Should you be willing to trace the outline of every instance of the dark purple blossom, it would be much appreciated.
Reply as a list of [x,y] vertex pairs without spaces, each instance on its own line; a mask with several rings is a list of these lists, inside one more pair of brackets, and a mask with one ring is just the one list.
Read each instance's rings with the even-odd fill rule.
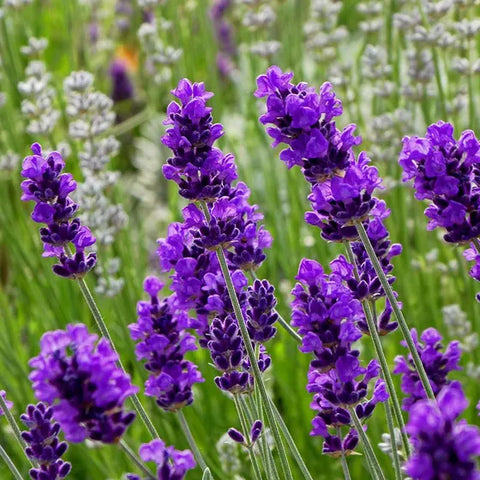
[[425,138],[417,137],[404,137],[403,148],[400,154],[399,162],[403,169],[403,181],[413,180],[417,199],[431,201],[424,214],[430,219],[427,229],[431,230],[437,227],[446,228],[445,241],[453,243],[466,243],[480,236],[480,178],[479,174],[480,156],[480,144],[471,130],[463,131],[458,141],[453,136],[453,128],[451,124],[440,121],[428,127]]
[[112,84],[111,97],[114,102],[119,102],[131,99],[134,95],[134,88],[132,83],[129,77],[126,66],[124,62],[120,60],[116,60],[111,63],[109,71],[110,75]]
[[411,409],[408,423],[406,429],[414,446],[414,453],[405,466],[406,473],[414,480],[480,480],[480,473],[476,464],[476,459],[480,454],[480,432],[478,427],[467,424],[465,420],[458,420],[458,416],[464,411],[468,404],[459,382],[456,381],[442,388],[437,397],[437,403],[430,400],[419,400]]
[[[166,447],[164,442],[160,439],[156,439],[147,444],[144,444],[140,447],[139,452],[141,459],[146,462],[154,461],[157,467],[157,476],[158,480],[183,480],[188,471],[195,468],[196,464],[192,454],[189,450],[179,451],[172,446]],[[140,480],[140,476],[129,474],[127,476],[128,480]]]
[[[37,143],[33,143],[32,148],[33,155],[25,158],[22,165],[22,176],[28,178],[21,185],[23,191],[22,200],[26,201],[33,200],[36,204],[31,218],[36,222],[47,224],[39,230],[41,238],[44,243],[44,251],[43,256],[56,256],[60,263],[53,266],[53,272],[60,276],[76,279],[81,278],[96,265],[96,254],[92,252],[86,255],[85,250],[94,244],[95,240],[88,227],[82,226],[78,218],[73,218],[78,209],[78,205],[71,199],[70,194],[75,190],[77,185],[71,174],[62,173],[65,164],[59,152],[53,152],[46,156],[42,154],[41,146]],[[75,252],[72,256],[69,250],[73,244]]]
[[255,280],[253,286],[248,287],[246,315],[247,328],[251,339],[260,343],[264,343],[272,338],[276,334],[276,329],[273,325],[278,320],[278,315],[275,311],[277,301],[275,297],[275,288],[266,280]]
[[113,443],[118,442],[126,429],[133,421],[135,417],[134,412],[124,412],[124,401],[138,390],[131,382],[129,377],[117,364],[118,357],[108,342],[102,338],[97,343],[97,336],[89,334],[86,326],[82,324],[67,325],[66,330],[58,330],[45,333],[41,339],[41,353],[29,361],[33,371],[30,376],[37,399],[52,406],[54,418],[59,423],[68,442],[80,442],[87,438],[105,443]]
[[61,458],[68,448],[68,443],[59,441],[60,424],[53,420],[54,411],[52,407],[48,407],[43,403],[40,402],[36,405],[29,405],[25,414],[20,417],[22,421],[29,430],[22,432],[22,438],[27,444],[25,452],[30,459],[39,465],[31,469],[29,473],[31,478],[35,480],[54,480],[65,478],[69,473],[71,469],[71,464],[62,460]]
[[280,157],[290,168],[295,165],[299,165],[308,181],[313,184],[320,183],[336,175],[348,167],[352,159],[351,147],[361,142],[359,137],[352,136],[355,125],[349,125],[342,131],[337,130],[333,119],[342,114],[341,102],[337,99],[329,83],[324,83],[318,93],[306,83],[292,84],[293,73],[283,73],[278,66],[270,66],[266,73],[257,78],[256,97],[266,97],[267,112],[260,117],[260,122],[265,125],[272,124],[272,127],[267,128],[267,133],[274,139],[273,146],[283,143],[289,147],[281,152]]
[[243,342],[237,322],[231,315],[222,320],[218,318],[214,319],[210,327],[210,339],[208,342],[208,346],[214,365],[223,374],[215,378],[215,383],[220,389],[235,394],[250,392],[253,387],[253,379],[250,373],[245,367],[245,346]]
[[[447,379],[447,375],[454,370],[460,370],[459,363],[461,352],[458,341],[453,341],[448,344],[447,348],[443,351],[442,338],[438,331],[433,328],[429,328],[424,331],[419,340],[416,329],[411,330],[412,337],[425,369],[433,391],[436,396],[443,387],[452,382]],[[394,373],[402,375],[401,387],[403,392],[408,395],[403,401],[402,405],[404,410],[409,411],[420,400],[426,398],[424,389],[410,354],[407,358],[400,356],[395,357],[395,364]],[[406,344],[403,340],[401,345],[406,346]]]
[[207,92],[203,83],[192,83],[186,79],[182,79],[172,94],[180,100],[180,104],[176,102],[171,102],[167,110],[167,120],[163,123],[170,126],[162,138],[162,142],[173,151],[174,156],[169,158],[163,168],[163,172],[166,178],[175,181],[179,186],[179,194],[189,200],[213,200],[227,194],[233,180],[237,178],[236,168],[233,155],[229,154],[225,155],[221,151],[213,146],[214,142],[223,135],[223,128],[221,124],[212,124],[211,107],[206,106],[207,100],[213,96],[212,92]]
[[137,360],[146,360],[145,367],[151,374],[145,385],[145,394],[156,397],[158,405],[168,411],[176,411],[193,402],[192,386],[196,383],[204,381],[196,366],[192,362],[185,360],[184,355],[189,351],[197,349],[194,337],[185,330],[191,326],[191,320],[185,312],[176,308],[176,294],[162,300],[158,298],[159,291],[163,288],[163,284],[157,277],[151,276],[145,279],[144,290],[150,297],[150,301],[140,301],[137,305],[138,321],[129,326],[131,336],[133,340],[137,341],[136,352]]

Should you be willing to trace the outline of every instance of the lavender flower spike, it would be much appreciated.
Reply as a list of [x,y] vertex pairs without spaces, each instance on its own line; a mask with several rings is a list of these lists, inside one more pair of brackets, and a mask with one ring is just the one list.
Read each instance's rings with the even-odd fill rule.
[[[173,446],[166,447],[164,442],[160,439],[156,439],[147,444],[143,444],[139,450],[140,457],[146,462],[151,461],[155,462],[157,466],[157,476],[158,480],[183,480],[187,472],[197,466],[191,452],[187,450],[181,451],[176,450]],[[127,480],[142,480],[138,475],[127,474]]]
[[71,464],[62,460],[61,457],[68,448],[68,443],[59,441],[58,436],[60,429],[60,424],[52,421],[54,411],[52,407],[48,407],[41,402],[36,405],[28,405],[26,413],[21,416],[22,421],[30,430],[22,432],[22,437],[28,445],[25,451],[28,457],[39,464],[37,468],[32,468],[29,473],[32,480],[54,480],[65,478],[69,473],[71,469]]
[[464,411],[468,404],[459,382],[453,382],[449,385],[444,387],[438,396],[436,405],[433,401],[421,400],[411,408],[409,421],[406,428],[412,440],[414,448],[414,455],[406,462],[405,469],[407,474],[415,480],[452,480],[456,479],[469,480],[480,480],[480,472],[477,468],[475,458],[480,455],[480,431],[478,427],[469,425],[463,420],[457,421],[458,416]]
[[[436,329],[432,328],[428,328],[421,335],[419,340],[416,330],[412,329],[411,333],[416,347],[426,371],[430,384],[435,395],[439,393],[444,386],[451,382],[446,378],[449,372],[455,370],[460,370],[459,364],[461,353],[458,341],[451,341],[443,353],[442,351],[443,347],[441,343],[442,337]],[[425,391],[423,387],[410,355],[406,358],[400,355],[395,358],[395,367],[393,372],[402,375],[401,387],[403,392],[409,396],[404,398],[402,406],[404,410],[408,411],[420,400],[425,398]],[[401,341],[402,345],[406,346],[405,342]]]
[[[36,204],[31,218],[36,222],[47,224],[40,231],[41,238],[44,243],[44,251],[43,256],[56,256],[60,263],[53,266],[53,272],[60,276],[75,279],[81,278],[96,265],[96,254],[92,252],[86,254],[85,249],[93,245],[95,240],[87,226],[82,226],[78,218],[73,218],[78,209],[78,205],[71,199],[70,194],[75,190],[77,185],[71,174],[62,173],[65,164],[59,152],[53,152],[46,156],[43,155],[41,147],[38,143],[34,143],[31,148],[34,155],[24,158],[21,175],[27,179],[21,185],[23,191],[22,200],[26,201],[33,200]],[[71,257],[68,252],[72,244],[75,248],[75,254]]]
[[66,440],[70,442],[80,442],[88,438],[106,443],[114,443],[118,442],[128,426],[132,423],[135,417],[134,412],[124,412],[124,403],[127,398],[137,392],[138,388],[131,384],[129,376],[117,365],[118,358],[107,340],[103,338],[97,342],[97,336],[89,334],[86,326],[82,324],[69,324],[65,330],[58,330],[45,333],[41,339],[41,353],[30,361],[30,366],[34,369],[29,378],[32,382],[36,397],[41,401],[52,405],[54,417],[64,431]]
[[140,301],[137,305],[138,321],[129,326],[131,336],[133,340],[139,341],[136,348],[137,360],[146,360],[145,367],[151,374],[145,385],[145,391],[146,395],[157,397],[157,404],[166,411],[176,411],[193,402],[192,385],[204,381],[195,364],[184,359],[185,353],[197,349],[194,336],[186,332],[186,328],[190,328],[191,320],[185,312],[177,308],[178,302],[175,294],[160,301],[158,297],[159,292],[163,287],[163,283],[156,277],[150,276],[145,279],[144,290],[150,297],[150,302]]

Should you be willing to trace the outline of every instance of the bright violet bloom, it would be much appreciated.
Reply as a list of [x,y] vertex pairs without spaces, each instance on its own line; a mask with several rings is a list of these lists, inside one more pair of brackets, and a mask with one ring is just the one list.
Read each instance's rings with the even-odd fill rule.
[[273,324],[278,317],[272,312],[276,301],[272,289],[267,281],[247,290],[248,281],[244,273],[258,268],[265,259],[264,249],[270,247],[272,238],[259,222],[264,217],[248,202],[250,191],[244,183],[231,184],[237,177],[233,154],[225,155],[212,145],[223,133],[222,125],[212,123],[211,108],[206,106],[206,102],[214,94],[206,91],[203,83],[192,83],[184,78],[172,92],[181,103],[171,102],[167,111],[169,119],[164,123],[169,126],[162,140],[173,152],[174,156],[168,159],[164,169],[164,176],[178,183],[181,195],[190,200],[197,200],[183,209],[184,222],[170,225],[167,238],[159,240],[158,251],[163,272],[173,270],[171,287],[175,295],[175,304],[178,309],[195,311],[196,317],[189,325],[198,332],[201,347],[208,347],[215,366],[223,374],[214,380],[219,388],[234,393],[250,391],[253,385],[250,365],[217,256],[218,248],[224,251],[234,287],[247,322],[252,341],[259,344],[258,366],[262,372],[270,366],[271,360],[261,343],[270,339],[276,333]]
[[41,339],[41,353],[29,361],[33,371],[29,377],[32,382],[36,397],[41,401],[52,406],[54,419],[59,423],[67,441],[77,443],[87,438],[105,443],[114,443],[118,442],[128,426],[132,423],[135,417],[134,412],[124,412],[124,401],[139,390],[131,383],[130,378],[117,364],[118,357],[108,342],[102,338],[97,342],[97,335],[89,334],[86,326],[82,324],[71,324],[64,330],[58,330],[45,333]]
[[[82,226],[78,218],[73,218],[78,209],[78,205],[71,199],[70,194],[75,190],[77,185],[71,174],[62,173],[65,164],[59,152],[53,152],[46,156],[42,154],[41,146],[37,143],[33,143],[32,148],[33,155],[25,158],[22,165],[22,176],[27,178],[21,185],[23,191],[22,200],[26,201],[33,200],[36,204],[31,218],[36,222],[47,224],[39,230],[41,238],[44,243],[44,251],[43,256],[56,256],[60,263],[53,266],[53,271],[59,276],[76,279],[81,278],[96,265],[96,256],[95,252],[85,253],[85,249],[93,245],[96,241],[87,226]],[[71,256],[68,251],[74,245],[75,253]]]
[[[315,358],[311,362],[308,377],[307,391],[315,394],[311,407],[318,412],[312,423],[313,427],[311,435],[322,435],[325,439],[323,452],[337,457],[342,452],[349,454],[358,443],[358,433],[351,426],[352,422],[348,408],[354,408],[360,419],[367,419],[372,413],[377,403],[385,401],[389,398],[383,380],[379,378],[379,365],[373,359],[366,368],[362,367],[358,359],[360,352],[353,348],[353,343],[362,336],[356,322],[364,318],[360,302],[355,298],[338,273],[338,260],[332,263],[332,275],[325,274],[321,265],[317,261],[302,259],[296,279],[300,282],[293,289],[292,294],[295,298],[292,304],[292,325],[300,328],[299,333],[303,336],[301,351],[313,354]],[[329,429],[348,425],[349,431],[342,441],[336,433],[332,435]],[[377,377],[370,400],[367,398],[370,381]],[[346,263],[342,266],[348,270],[353,270],[352,266]]]
[[[447,378],[449,372],[461,369],[459,365],[461,353],[459,342],[455,341],[450,342],[443,353],[442,337],[436,329],[432,328],[428,328],[421,335],[419,340],[416,329],[411,330],[412,336],[430,382],[430,384],[435,395],[439,393],[444,386],[452,383]],[[394,373],[402,375],[401,387],[403,392],[408,395],[403,401],[402,408],[408,412],[418,401],[426,398],[424,389],[417,372],[410,354],[406,358],[400,355],[395,358],[395,364]],[[401,345],[406,346],[406,344],[403,340]]]
[[60,442],[58,438],[60,430],[60,424],[53,421],[54,409],[40,402],[36,405],[29,405],[25,414],[21,415],[21,420],[29,430],[22,432],[22,437],[28,445],[25,451],[28,457],[39,464],[37,468],[32,468],[29,473],[32,480],[54,480],[65,478],[70,472],[71,468],[71,464],[62,460],[61,456],[65,453],[69,445],[65,442]]
[[480,472],[476,465],[476,459],[480,454],[480,431],[477,426],[468,425],[465,420],[458,420],[459,415],[464,411],[468,404],[459,382],[455,381],[444,387],[437,396],[437,404],[427,400],[420,400],[411,408],[409,420],[406,429],[413,443],[414,453],[405,466],[406,473],[414,480],[479,480]]
[[453,136],[453,128],[451,124],[440,121],[428,127],[425,138],[417,137],[404,137],[403,142],[403,147],[398,160],[404,171],[403,180],[414,180],[415,195],[418,200],[428,199],[432,202],[425,211],[426,216],[431,219],[428,225],[429,230],[439,227],[444,227],[447,231],[443,238],[448,242],[455,243],[463,243],[468,242],[480,236],[480,199],[479,186],[480,144],[471,130],[463,131],[458,141]]
[[255,97],[266,97],[267,112],[260,117],[260,122],[265,125],[272,124],[266,131],[274,139],[273,148],[283,142],[289,147],[280,153],[281,160],[290,168],[296,165],[300,166],[307,180],[313,184],[320,183],[336,175],[348,167],[352,159],[351,147],[360,143],[361,139],[352,135],[356,125],[349,125],[342,131],[337,130],[333,119],[343,113],[341,102],[337,99],[330,83],[323,83],[318,93],[306,83],[302,82],[296,85],[292,83],[293,73],[283,73],[278,66],[270,66],[265,75],[258,76]]
[[[404,171],[403,181],[413,180],[417,199],[431,201],[430,205],[425,209],[425,214],[430,220],[427,227],[430,231],[437,227],[445,228],[444,240],[448,242],[464,244],[472,242],[472,248],[465,252],[466,260],[474,260],[475,264],[469,274],[476,280],[480,282],[480,253],[478,249],[478,239],[480,235],[480,143],[471,130],[463,131],[457,142],[453,136],[453,125],[440,121],[428,127],[425,138],[417,137],[404,137],[403,147],[398,160]],[[480,293],[476,299],[480,301]]]
[[196,383],[204,381],[195,364],[184,359],[184,355],[189,351],[197,349],[194,336],[186,332],[186,328],[191,328],[191,320],[185,312],[176,308],[176,294],[162,300],[158,298],[159,291],[163,288],[163,284],[157,277],[151,276],[145,279],[144,290],[150,297],[150,301],[140,301],[137,305],[138,320],[129,326],[130,333],[133,340],[137,341],[136,352],[137,360],[146,360],[145,367],[151,374],[145,385],[145,391],[146,395],[157,397],[157,404],[165,410],[174,412],[193,402],[192,386]]
[[[166,447],[164,442],[160,439],[156,439],[147,444],[144,444],[140,447],[139,452],[141,459],[146,462],[154,461],[157,467],[157,476],[158,480],[183,480],[188,471],[195,468],[196,464],[192,454],[189,450],[179,451],[172,447]],[[127,480],[141,480],[139,476],[131,474],[127,474]]]

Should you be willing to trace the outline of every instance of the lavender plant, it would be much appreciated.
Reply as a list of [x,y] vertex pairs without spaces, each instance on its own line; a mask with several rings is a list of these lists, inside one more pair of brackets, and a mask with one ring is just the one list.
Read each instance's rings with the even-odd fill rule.
[[466,259],[475,262],[469,274],[479,282],[480,248],[478,238],[480,234],[480,225],[478,215],[479,208],[478,181],[478,159],[480,145],[472,130],[464,131],[457,142],[453,136],[453,125],[441,121],[428,127],[426,137],[404,137],[403,147],[398,160],[404,171],[403,181],[414,180],[415,196],[418,200],[427,200],[431,202],[424,214],[430,219],[427,229],[432,230],[437,227],[445,228],[446,232],[443,237],[446,242],[454,244],[467,244],[471,242],[472,247],[464,252]]
[[[69,125],[69,133],[72,138],[80,141],[83,149],[79,154],[80,162],[84,180],[79,186],[77,195],[83,221],[94,231],[100,245],[104,248],[113,244],[115,236],[127,223],[128,218],[121,204],[114,204],[108,197],[108,191],[119,179],[119,173],[104,169],[112,157],[118,152],[119,142],[111,135],[103,135],[112,126],[116,116],[112,110],[113,101],[102,93],[93,89],[93,75],[88,72],[82,71],[72,73],[64,82],[64,88],[67,99],[67,113],[72,119]],[[98,270],[99,281],[95,291],[112,297],[120,292],[124,284],[122,277],[115,277],[120,266],[118,258],[112,257]]]

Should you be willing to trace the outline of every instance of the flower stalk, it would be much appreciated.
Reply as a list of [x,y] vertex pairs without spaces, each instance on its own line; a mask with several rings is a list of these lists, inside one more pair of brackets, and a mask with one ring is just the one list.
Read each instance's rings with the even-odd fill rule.
[[9,456],[0,444],[0,456],[4,461],[8,467],[12,474],[15,479],[16,480],[23,480],[21,475],[14,463]]
[[384,290],[387,298],[391,305],[395,316],[397,320],[411,355],[427,397],[435,401],[435,396],[432,389],[427,375],[414,343],[407,323],[404,317],[397,300],[377,257],[364,226],[360,221],[356,221],[355,226],[366,251]]
[[199,449],[196,443],[189,427],[188,423],[182,410],[178,410],[176,413],[181,428],[186,438],[190,448],[194,456],[195,460],[203,473],[206,469],[207,471],[207,466]]

